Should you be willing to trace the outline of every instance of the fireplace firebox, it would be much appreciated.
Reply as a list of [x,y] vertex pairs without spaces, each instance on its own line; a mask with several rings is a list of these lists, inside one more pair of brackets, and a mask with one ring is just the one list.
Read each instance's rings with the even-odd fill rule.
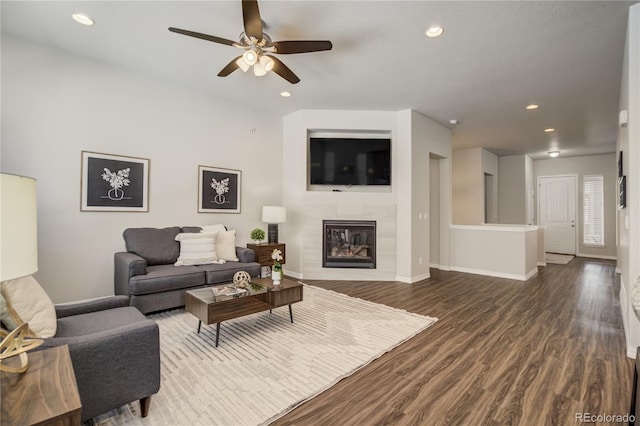
[[350,220],[323,220],[323,268],[359,268],[376,269],[376,221]]

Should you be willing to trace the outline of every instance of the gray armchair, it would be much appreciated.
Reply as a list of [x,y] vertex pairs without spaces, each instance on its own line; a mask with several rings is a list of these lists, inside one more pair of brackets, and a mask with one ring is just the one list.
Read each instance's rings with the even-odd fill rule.
[[47,339],[38,349],[68,344],[82,405],[82,422],[139,399],[141,416],[147,417],[151,396],[159,391],[160,383],[159,328],[153,320],[147,319],[137,308],[129,306],[129,299],[125,296],[114,296],[98,300],[68,305],[56,305],[57,321],[57,331],[55,336]]

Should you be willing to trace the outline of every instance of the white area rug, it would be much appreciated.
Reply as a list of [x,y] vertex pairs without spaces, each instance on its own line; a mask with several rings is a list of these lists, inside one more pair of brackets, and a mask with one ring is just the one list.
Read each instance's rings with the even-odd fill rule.
[[135,402],[95,419],[98,425],[253,425],[266,424],[280,417],[305,401],[315,396],[433,324],[438,319],[415,314],[366,301],[316,287],[304,285],[304,301],[293,305],[294,324],[290,323],[288,307],[256,314],[222,323],[219,347],[215,348],[215,325],[203,326],[200,334],[196,334],[198,319],[183,310],[174,310],[149,316],[159,324],[161,343],[161,387],[159,393],[153,396],[148,418],[139,418],[139,404]]
[[571,255],[567,255],[552,253],[545,253],[545,260],[547,263],[558,264],[566,264],[570,262],[570,261],[575,257]]

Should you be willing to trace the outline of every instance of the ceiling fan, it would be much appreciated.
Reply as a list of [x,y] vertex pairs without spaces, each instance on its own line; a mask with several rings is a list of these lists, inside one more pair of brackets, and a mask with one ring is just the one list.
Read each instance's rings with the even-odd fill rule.
[[294,85],[301,80],[282,62],[272,54],[292,54],[331,50],[333,44],[329,41],[308,40],[288,41],[273,41],[263,30],[263,25],[258,6],[257,0],[242,0],[242,6],[244,26],[244,31],[240,35],[240,41],[238,42],[214,36],[172,27],[168,27],[169,31],[217,43],[228,45],[244,50],[243,54],[235,58],[217,74],[221,77],[225,77],[240,67],[245,72],[253,66],[253,71],[256,76],[264,75],[271,70]]

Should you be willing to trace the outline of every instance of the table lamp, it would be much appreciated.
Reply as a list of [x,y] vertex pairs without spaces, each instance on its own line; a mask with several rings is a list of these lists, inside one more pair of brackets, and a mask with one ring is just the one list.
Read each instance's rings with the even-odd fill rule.
[[273,244],[278,243],[278,223],[286,223],[286,209],[281,206],[263,206],[262,211],[262,221],[268,224],[268,243]]
[[[37,210],[36,179],[8,174],[0,173],[0,220],[1,224],[0,259],[0,283],[34,274],[38,270],[37,257]],[[26,352],[42,344],[42,340],[26,338],[27,322],[20,325],[10,333],[2,335],[3,339],[0,345],[0,370],[15,373],[21,373],[27,370],[29,365]],[[20,356],[21,367],[13,367],[2,364],[3,360],[18,355]]]

